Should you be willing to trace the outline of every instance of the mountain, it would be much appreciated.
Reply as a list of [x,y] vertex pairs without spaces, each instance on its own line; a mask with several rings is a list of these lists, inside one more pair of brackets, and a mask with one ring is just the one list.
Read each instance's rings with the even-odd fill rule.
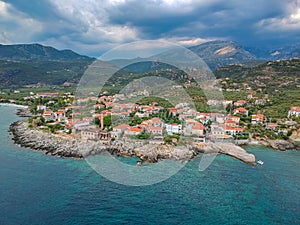
[[24,44],[22,45],[0,45],[0,87],[18,87],[31,84],[42,83],[40,84],[61,85],[65,83],[65,82],[74,83],[78,82],[86,69],[95,59],[85,56],[80,55],[70,50],[58,50],[54,48],[44,46],[37,44]]
[[13,61],[6,61],[0,60],[0,88],[16,87],[20,87],[26,85],[30,85],[38,83],[48,85],[61,85],[66,82],[73,83],[77,83],[83,75],[89,64],[89,62],[85,61],[67,61],[21,61],[17,62]]
[[211,69],[213,70],[220,67],[231,64],[256,64],[258,63],[255,56],[246,50],[240,45],[234,42],[230,41],[212,41],[188,48],[204,60]]
[[300,58],[300,43],[293,44],[280,46],[273,47],[275,46],[269,47],[246,47],[247,51],[256,56],[257,58],[271,61],[276,60],[287,60],[293,58]]
[[58,50],[52,47],[49,47],[38,44],[21,44],[19,45],[0,45],[0,60],[26,61],[30,60],[49,61],[92,61],[93,59],[89,57],[80,55],[70,50]]
[[184,48],[177,48],[166,51],[148,58],[141,59],[141,58],[122,60],[123,59],[110,61],[121,68],[125,65],[130,64],[135,64],[135,66],[130,66],[127,68],[132,69],[132,72],[148,72],[153,66],[147,67],[145,63],[137,63],[140,61],[145,61],[154,62],[158,61],[169,62],[184,66],[189,64],[194,65],[198,62],[193,55],[190,54],[190,50],[191,51],[200,57],[207,65],[212,71],[220,67],[231,64],[244,64],[248,66],[254,66],[261,63],[263,60],[257,60],[256,57],[247,51],[240,45],[234,42],[230,41],[212,41],[188,48],[188,50]]

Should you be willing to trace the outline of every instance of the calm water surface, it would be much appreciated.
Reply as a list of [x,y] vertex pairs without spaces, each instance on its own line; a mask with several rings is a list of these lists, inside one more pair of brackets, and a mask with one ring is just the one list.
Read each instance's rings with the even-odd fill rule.
[[264,161],[264,165],[255,168],[226,156],[218,156],[211,166],[204,172],[198,172],[199,159],[192,161],[177,174],[164,182],[155,185],[143,187],[128,187],[113,183],[100,176],[90,168],[86,162],[72,159],[64,159],[48,156],[42,153],[20,148],[12,143],[7,132],[10,123],[19,119],[14,113],[17,108],[5,106],[0,106],[0,213],[0,225],[20,224],[24,225],[45,224],[161,224],[275,224],[300,224],[300,152],[294,151],[278,152],[268,148],[253,146],[247,148],[248,151],[253,153],[260,159]]

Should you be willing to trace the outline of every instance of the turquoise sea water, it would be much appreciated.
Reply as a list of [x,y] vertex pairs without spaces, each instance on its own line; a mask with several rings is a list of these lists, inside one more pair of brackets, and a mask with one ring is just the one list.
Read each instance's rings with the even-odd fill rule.
[[164,182],[150,186],[140,187],[128,187],[113,183],[100,176],[90,168],[85,161],[52,157],[39,152],[19,148],[12,143],[7,132],[9,124],[19,118],[14,115],[15,107],[0,106],[0,225],[21,224],[26,225],[45,224],[168,224],[300,224],[300,152],[294,151],[278,152],[268,148],[253,146],[246,148],[266,163],[262,166],[253,167],[226,156],[218,156],[211,166],[204,172],[198,172],[199,159],[190,162],[177,174]]

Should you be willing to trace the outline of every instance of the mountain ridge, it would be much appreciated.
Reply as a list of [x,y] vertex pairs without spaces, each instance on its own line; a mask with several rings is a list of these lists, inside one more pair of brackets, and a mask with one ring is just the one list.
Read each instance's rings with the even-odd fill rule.
[[68,49],[62,50],[57,50],[56,48],[49,46],[44,46],[40,44],[35,43],[33,44],[26,44],[6,45],[0,44],[0,60],[24,61],[36,60],[43,61],[93,61],[94,59],[90,57],[81,55],[73,51]]
[[[50,85],[60,85],[66,82],[75,83],[79,81],[84,72],[95,59],[90,57],[81,55],[71,50],[58,50],[52,47],[35,44],[0,45],[0,87],[16,87],[24,85],[39,83]],[[219,68],[225,67],[229,65],[240,65],[244,68],[252,68],[267,61],[259,60],[259,58],[263,58],[263,52],[267,50],[261,49],[261,55],[256,55],[252,54],[245,48],[239,44],[232,41],[212,41],[188,48],[201,57],[211,70],[215,71],[220,74]],[[140,59],[113,61],[122,68],[122,64],[133,63],[134,65],[126,67],[136,73],[148,72],[155,69],[165,68],[165,65],[154,65],[151,62],[155,61],[155,56],[149,58],[150,62],[139,65],[134,64]],[[282,48],[286,52],[285,56],[290,55],[295,55],[300,54],[300,45],[295,44],[294,47]],[[173,57],[166,53],[161,53],[162,58],[167,57],[171,59],[178,57],[175,51]],[[274,54],[271,56],[277,58],[283,55],[279,52],[268,50]],[[236,71],[241,68],[235,68]]]

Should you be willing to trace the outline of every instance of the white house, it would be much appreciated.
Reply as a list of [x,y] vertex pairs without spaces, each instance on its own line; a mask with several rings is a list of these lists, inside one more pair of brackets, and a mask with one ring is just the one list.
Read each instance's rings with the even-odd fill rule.
[[291,107],[291,108],[288,113],[288,117],[295,116],[295,117],[299,117],[300,115],[300,107],[293,107],[295,106]]
[[182,129],[182,125],[180,125],[175,123],[173,124],[166,124],[166,130],[168,134],[175,134],[173,133],[177,134],[180,133]]

